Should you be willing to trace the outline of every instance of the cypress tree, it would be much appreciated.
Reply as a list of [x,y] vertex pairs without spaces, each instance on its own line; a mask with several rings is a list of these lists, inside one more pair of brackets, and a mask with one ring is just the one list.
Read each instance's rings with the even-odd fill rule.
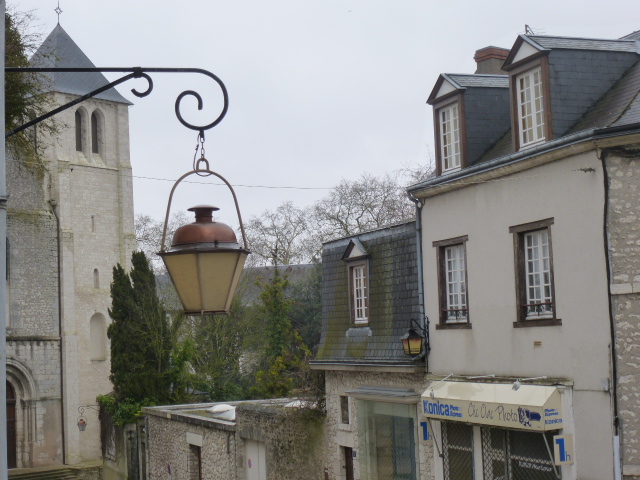
[[144,252],[134,252],[132,256],[132,269],[128,275],[119,263],[113,270],[113,281],[111,288],[112,308],[108,311],[113,321],[108,329],[108,336],[111,341],[111,379],[117,401],[122,401],[126,399],[137,401],[165,402],[169,400],[171,387],[170,368],[171,344],[169,321],[157,295],[155,277]]

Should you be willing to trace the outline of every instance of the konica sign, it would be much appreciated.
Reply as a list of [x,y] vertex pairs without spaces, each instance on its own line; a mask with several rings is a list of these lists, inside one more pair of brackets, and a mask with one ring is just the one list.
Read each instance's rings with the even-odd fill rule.
[[560,394],[556,388],[543,386],[530,386],[525,390],[524,385],[516,392],[511,389],[511,385],[489,384],[472,384],[468,382],[442,382],[447,385],[440,385],[433,390],[433,397],[429,388],[422,396],[423,412],[425,416],[438,419],[496,426],[511,428],[540,431],[561,429],[563,425],[560,404]]

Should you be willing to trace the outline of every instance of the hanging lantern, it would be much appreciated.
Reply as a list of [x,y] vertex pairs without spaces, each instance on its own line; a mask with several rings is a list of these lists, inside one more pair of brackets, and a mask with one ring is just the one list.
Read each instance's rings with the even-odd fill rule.
[[241,247],[232,228],[223,223],[213,221],[212,213],[220,209],[212,206],[202,205],[188,209],[195,212],[195,222],[176,229],[170,249],[159,253],[163,260],[183,306],[186,314],[217,313],[228,313],[249,251]]
[[[228,313],[249,251],[247,247],[246,237],[235,192],[226,179],[208,169],[208,163],[204,157],[197,162],[194,170],[182,176],[173,187],[169,199],[162,240],[162,249],[159,253],[163,260],[183,306],[185,313],[189,315]],[[244,246],[240,245],[232,228],[223,223],[213,221],[212,213],[220,209],[207,205],[199,205],[188,210],[195,212],[196,222],[182,226],[176,230],[169,250],[164,250],[165,239],[172,198],[177,185],[185,178],[193,173],[202,176],[213,175],[223,180],[230,190],[234,200],[243,238]],[[201,163],[206,168],[200,168]]]
[[86,430],[87,422],[85,418],[83,417],[79,417],[78,420],[77,425],[79,429],[80,432],[84,432]]

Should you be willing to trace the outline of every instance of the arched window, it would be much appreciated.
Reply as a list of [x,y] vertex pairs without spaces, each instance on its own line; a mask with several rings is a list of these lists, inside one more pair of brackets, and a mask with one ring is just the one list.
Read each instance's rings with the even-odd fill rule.
[[93,273],[94,281],[94,288],[98,289],[99,287],[99,273],[98,269],[94,269]]
[[99,120],[98,115],[94,111],[91,116],[91,133],[92,149],[92,153],[98,154],[99,152],[100,137]]
[[90,359],[93,361],[102,361],[106,360],[107,346],[106,321],[104,315],[97,313],[90,318]]
[[75,115],[75,123],[76,145],[76,151],[83,152],[83,116],[80,110],[76,110]]

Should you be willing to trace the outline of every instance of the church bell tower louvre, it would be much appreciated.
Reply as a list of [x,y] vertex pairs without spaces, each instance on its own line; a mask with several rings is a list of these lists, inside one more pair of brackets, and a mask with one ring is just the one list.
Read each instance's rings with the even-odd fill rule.
[[[103,455],[97,410],[85,409],[86,429],[81,432],[78,427],[78,407],[96,404],[96,395],[110,393],[110,351],[106,331],[109,323],[110,287],[113,266],[118,263],[128,268],[135,245],[132,181],[129,147],[128,101],[113,88],[54,116],[59,132],[54,136],[38,131],[36,140],[41,148],[40,168],[32,168],[24,159],[7,155],[7,188],[9,196],[7,215],[8,258],[7,277],[7,362],[9,440],[8,448],[9,468],[25,468],[77,463],[101,459]],[[59,23],[32,57],[31,66],[42,67],[92,68],[96,67]],[[109,82],[102,73],[57,73],[43,74],[43,89],[52,99],[54,106],[69,102]],[[113,438],[106,437],[105,456],[109,456]]]

